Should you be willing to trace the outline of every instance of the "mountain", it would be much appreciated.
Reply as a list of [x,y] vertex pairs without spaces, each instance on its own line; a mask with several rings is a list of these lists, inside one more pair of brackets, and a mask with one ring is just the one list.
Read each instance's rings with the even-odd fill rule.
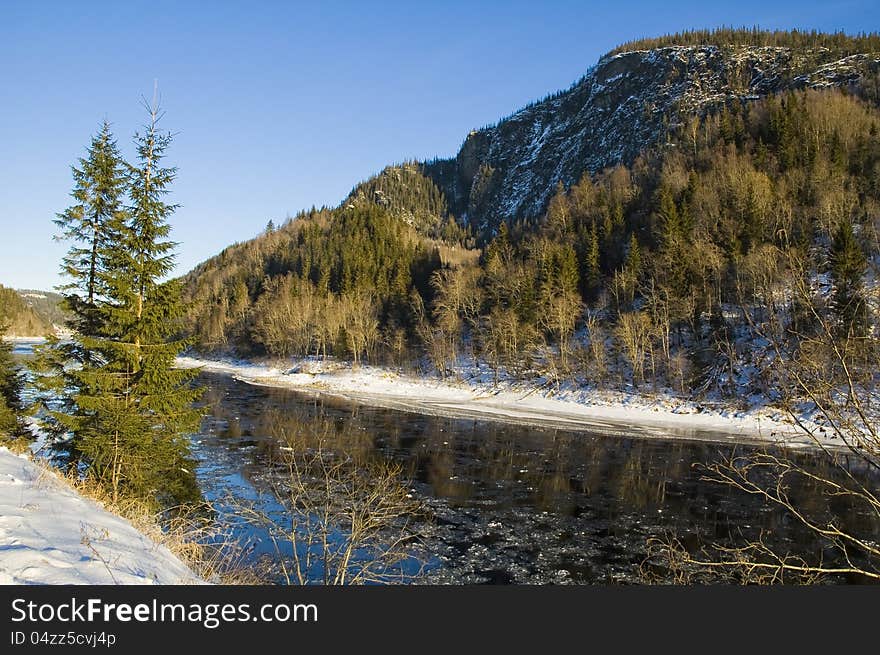
[[619,164],[630,166],[643,151],[668,139],[669,133],[692,118],[734,102],[745,102],[794,89],[855,88],[880,76],[880,38],[875,36],[723,29],[715,31],[697,31],[627,43],[604,56],[571,87],[525,107],[492,126],[469,132],[455,158],[392,165],[355,187],[342,206],[365,200],[385,206],[433,238],[449,231],[450,216],[484,242],[496,234],[500,222],[539,219],[559,184],[569,188],[586,173],[593,174]]
[[9,325],[5,333],[9,336],[41,336],[53,331],[55,320],[61,316],[60,311],[57,307],[60,296],[47,292],[40,292],[30,291],[20,292],[0,285],[0,326]]
[[606,55],[569,89],[520,110],[493,126],[470,132],[456,157],[424,163],[422,169],[442,193],[450,211],[479,235],[492,236],[501,222],[540,217],[559,182],[569,188],[586,172],[593,173],[618,164],[630,165],[645,149],[665,139],[668,131],[685,120],[736,100],[746,101],[792,89],[849,87],[880,71],[880,54],[857,53],[837,58],[838,53],[828,48],[798,50],[790,47],[698,45],[627,51]]
[[65,323],[66,314],[60,305],[64,297],[58,293],[41,290],[29,289],[18,289],[17,292],[41,319],[48,325],[61,326]]
[[[779,298],[794,298],[793,280],[825,280],[816,314],[838,329],[865,335],[872,320],[865,285],[877,278],[864,268],[880,259],[880,37],[744,31],[690,32],[626,45],[606,55],[570,88],[527,106],[493,126],[470,132],[455,158],[392,165],[356,186],[339,207],[309,211],[244,243],[233,244],[183,278],[189,315],[183,330],[202,349],[282,356],[324,354],[396,364],[429,361],[441,373],[463,353],[503,368],[529,371],[539,361],[556,375],[583,375],[596,384],[651,381],[687,392],[716,386],[736,395],[750,385],[750,372],[762,370],[757,350],[736,343],[773,308],[792,321],[803,322],[803,308],[779,306]],[[732,308],[754,305],[754,317]]]

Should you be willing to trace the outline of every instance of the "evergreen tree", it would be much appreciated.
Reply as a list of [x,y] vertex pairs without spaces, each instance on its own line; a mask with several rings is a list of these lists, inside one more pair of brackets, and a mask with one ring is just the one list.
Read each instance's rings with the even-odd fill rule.
[[660,258],[662,262],[661,276],[670,295],[679,298],[684,297],[688,289],[686,254],[686,246],[680,212],[674,199],[668,188],[662,187],[659,192],[658,203],[659,201],[658,213],[660,221]]
[[18,432],[20,427],[18,418],[21,410],[21,392],[23,385],[23,376],[12,356],[12,344],[1,337],[7,330],[6,316],[0,316],[0,436],[11,436]]
[[634,231],[630,236],[628,249],[626,257],[625,268],[627,273],[635,284],[637,284],[642,274],[642,255],[638,240]]
[[74,185],[71,195],[76,202],[59,214],[54,222],[62,230],[56,238],[72,244],[62,261],[61,272],[68,282],[58,288],[63,294],[62,304],[68,311],[65,325],[72,333],[72,339],[62,341],[52,335],[45,345],[35,347],[35,357],[28,365],[33,373],[38,405],[45,409],[42,420],[44,430],[55,437],[56,448],[67,449],[73,464],[77,461],[77,441],[65,438],[83,431],[87,415],[80,415],[75,398],[81,387],[80,376],[85,378],[104,363],[98,350],[90,346],[89,341],[107,333],[99,307],[107,301],[106,272],[111,265],[113,244],[121,239],[126,228],[123,201],[125,190],[124,164],[106,120],[97,135],[92,138],[85,157],[79,159],[79,166],[72,166]]
[[568,294],[577,294],[580,283],[580,277],[577,262],[577,255],[573,245],[569,243],[563,243],[556,248],[555,257],[555,265],[557,280],[556,284],[561,292]]
[[833,284],[832,299],[832,307],[836,317],[841,336],[864,336],[867,331],[867,308],[864,295],[863,280],[866,273],[866,258],[855,236],[851,223],[847,220],[842,220],[836,231],[831,248],[830,269]]
[[677,238],[681,236],[681,229],[682,227],[677,206],[671,192],[666,186],[660,188],[658,196],[658,212],[659,216],[662,221],[662,238],[664,245],[669,245]]
[[586,267],[587,299],[594,300],[597,295],[601,285],[602,280],[601,269],[601,256],[599,235],[596,223],[594,222],[591,227],[589,234],[589,239],[586,257]]
[[108,247],[124,229],[125,214],[122,205],[122,198],[125,190],[123,162],[111,132],[109,122],[105,121],[87,149],[87,156],[79,159],[79,167],[73,166],[74,187],[71,194],[76,202],[57,216],[55,223],[61,230],[60,239],[73,242],[62,263],[62,271],[70,281],[60,288],[65,293],[65,302],[76,318],[76,322],[68,327],[90,334],[98,333],[99,329],[96,303],[104,292],[101,282],[102,272],[107,266]]
[[[143,134],[136,135],[137,163],[127,166],[128,205],[124,221],[102,237],[100,262],[93,280],[90,276],[73,277],[70,287],[77,291],[97,288],[91,303],[71,303],[73,336],[68,344],[52,340],[40,352],[34,365],[40,387],[65,399],[64,405],[49,412],[56,431],[72,434],[72,462],[86,465],[88,474],[107,486],[114,500],[130,495],[162,507],[198,498],[186,434],[198,428],[199,413],[191,406],[200,393],[191,383],[197,372],[173,369],[174,359],[186,342],[169,340],[182,313],[179,281],[162,281],[173,269],[175,244],[167,239],[170,231],[168,219],[177,207],[164,201],[177,170],[159,165],[172,138],[158,129],[160,114],[155,105],[150,108],[150,120]],[[74,243],[71,256],[78,250]]]
[[[176,169],[161,166],[172,136],[159,130],[161,112],[155,102],[149,109],[149,121],[143,133],[136,135],[137,162],[128,167],[129,198],[127,231],[115,247],[113,275],[107,282],[113,301],[105,305],[105,315],[115,337],[108,344],[108,365],[102,373],[111,380],[109,396],[95,398],[96,409],[105,411],[119,426],[114,432],[113,452],[124,449],[134,465],[124,472],[129,486],[139,495],[156,494],[165,502],[191,499],[196,493],[186,434],[197,430],[200,413],[191,406],[201,393],[191,384],[198,371],[174,369],[174,358],[188,343],[180,340],[169,340],[183,312],[180,281],[162,281],[173,269],[175,243],[169,240],[170,227],[168,220],[178,206],[164,201],[176,176]],[[98,458],[108,447],[107,435],[100,435],[87,449]]]

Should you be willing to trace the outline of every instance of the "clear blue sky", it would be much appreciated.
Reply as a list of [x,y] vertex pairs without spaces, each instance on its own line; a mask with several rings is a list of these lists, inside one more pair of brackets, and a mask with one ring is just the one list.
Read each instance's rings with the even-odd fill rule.
[[111,121],[125,156],[131,156],[131,136],[144,120],[138,97],[150,94],[157,78],[165,110],[165,127],[177,133],[167,162],[180,168],[172,199],[183,205],[173,218],[173,238],[178,242],[178,274],[232,243],[252,237],[268,223],[313,205],[337,205],[356,183],[395,161],[453,155],[469,130],[493,122],[530,101],[571,84],[605,52],[624,40],[690,28],[758,24],[763,27],[866,31],[880,29],[880,2],[638,2],[307,2],[114,2],[0,0],[0,282],[6,286],[48,288],[58,283],[58,263],[66,247],[52,241],[54,215],[70,204],[71,167],[105,117]]

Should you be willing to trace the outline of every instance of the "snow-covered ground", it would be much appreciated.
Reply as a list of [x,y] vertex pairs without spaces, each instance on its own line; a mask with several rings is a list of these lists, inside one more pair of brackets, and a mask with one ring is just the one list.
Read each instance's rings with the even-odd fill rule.
[[83,497],[50,470],[0,447],[0,584],[193,584],[201,582],[190,569],[167,549],[139,532],[127,521],[107,511],[91,500]]
[[[377,367],[363,366],[356,368],[339,362],[314,359],[296,360],[282,366],[238,360],[216,360],[185,356],[177,359],[180,367],[202,367],[207,371],[226,373],[250,384],[283,387],[333,394],[365,404],[433,414],[580,429],[595,429],[607,434],[694,439],[739,443],[772,443],[794,447],[815,446],[814,442],[797,427],[783,410],[769,407],[744,410],[718,405],[710,406],[664,394],[652,395],[580,388],[573,385],[560,388],[507,380],[495,385],[486,371],[474,370],[472,377],[456,380],[416,377]],[[830,434],[823,445],[834,447],[838,445]]]

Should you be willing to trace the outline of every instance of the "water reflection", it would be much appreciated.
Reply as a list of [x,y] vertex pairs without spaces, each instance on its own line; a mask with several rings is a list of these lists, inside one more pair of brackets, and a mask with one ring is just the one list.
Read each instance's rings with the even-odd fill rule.
[[[673,532],[687,544],[771,534],[772,543],[807,554],[820,548],[812,534],[760,499],[705,480],[699,463],[718,461],[734,452],[734,447],[703,442],[612,437],[592,433],[433,416],[362,406],[338,399],[244,384],[222,375],[203,374],[202,382],[209,388],[203,400],[208,414],[194,452],[203,463],[198,475],[206,496],[218,498],[227,493],[254,498],[271,484],[272,465],[290,437],[319,426],[336,436],[332,446],[352,458],[389,459],[402,463],[412,479],[414,492],[426,500],[429,511],[423,522],[426,549],[432,556],[431,582],[590,582],[637,581],[647,538]],[[876,521],[815,492],[806,479],[792,494],[818,516],[834,510],[847,514],[853,522]],[[259,543],[260,535],[251,528],[242,527],[241,537]],[[820,473],[836,475],[827,463],[810,463]],[[808,463],[809,454],[796,456]]]
[[[833,556],[798,522],[761,499],[703,479],[705,465],[754,448],[677,440],[643,439],[467,419],[446,418],[364,406],[329,397],[247,385],[224,375],[203,374],[205,419],[200,434],[193,436],[193,453],[199,459],[198,481],[206,497],[215,502],[219,519],[247,549],[250,562],[275,553],[263,530],[238,516],[236,501],[259,503],[268,514],[284,515],[270,493],[280,457],[291,438],[314,429],[333,435],[333,448],[361,461],[395,461],[402,464],[417,496],[425,501],[428,511],[420,518],[430,582],[512,582],[516,583],[637,581],[648,538],[673,533],[692,551],[709,541],[742,543],[759,535],[778,549],[815,558]],[[818,482],[800,477],[788,492],[795,504],[814,517],[836,516],[840,527],[880,539],[879,518],[852,504],[852,499],[821,494]],[[839,473],[827,460],[802,453],[792,457],[819,475],[837,480]],[[856,457],[852,462],[843,461],[857,476],[877,478]],[[22,360],[29,358],[33,343],[16,343],[14,352]]]

